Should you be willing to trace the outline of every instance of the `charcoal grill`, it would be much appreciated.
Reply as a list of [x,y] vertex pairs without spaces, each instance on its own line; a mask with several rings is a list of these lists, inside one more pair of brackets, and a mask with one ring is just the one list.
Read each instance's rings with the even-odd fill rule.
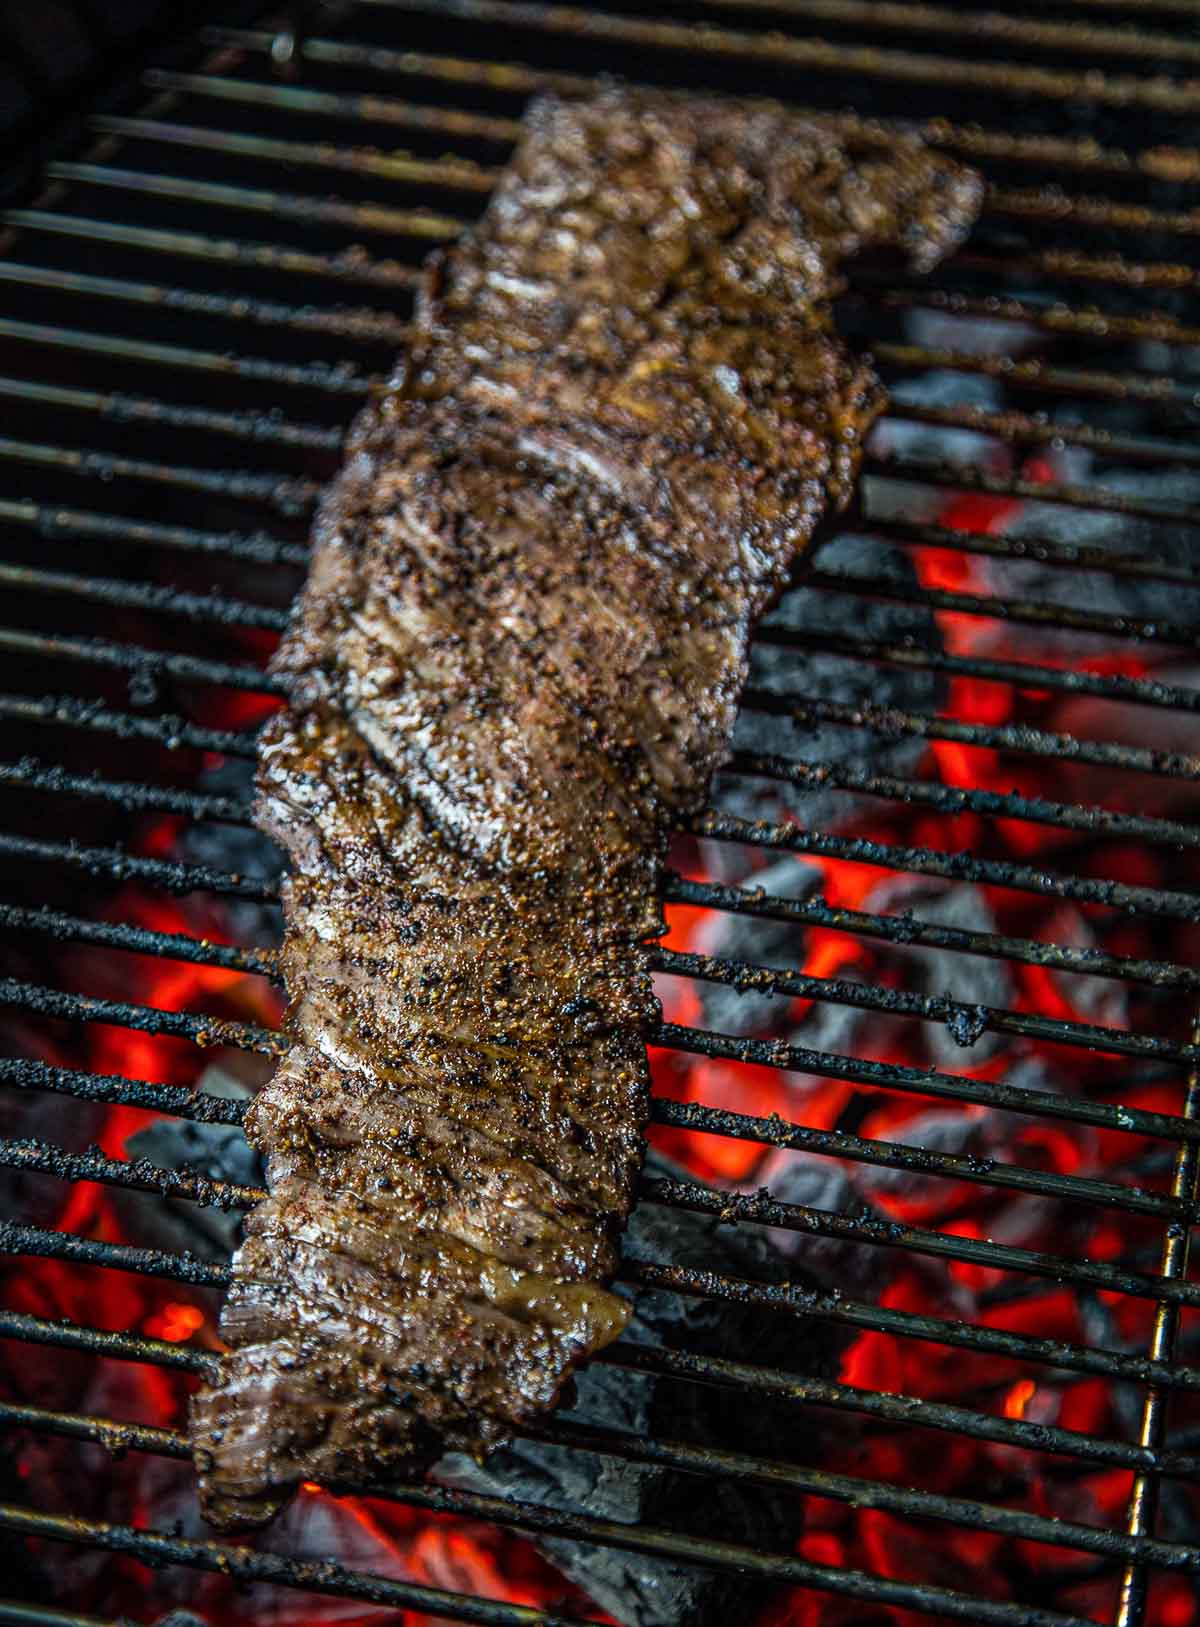
[[[733,1408],[780,1395],[816,1415],[1047,1455],[1067,1470],[1128,1472],[1122,1517],[1100,1524],[907,1485],[662,1440],[551,1426],[564,1444],[889,1513],[932,1551],[957,1529],[1027,1540],[1113,1581],[1111,1622],[1147,1623],[1155,1576],[1185,1575],[1200,1599],[1200,1542],[1160,1519],[1167,1492],[1200,1479],[1196,1429],[1170,1430],[1172,1405],[1200,1389],[1188,1253],[1200,1154],[1195,801],[1200,755],[1193,591],[1200,587],[1197,422],[1200,34],[1185,0],[1073,0],[1055,10],[833,0],[720,0],[616,11],[493,0],[352,0],[204,30],[183,66],[150,69],[123,111],[94,116],[83,150],[47,164],[40,191],[0,221],[3,587],[1,712],[11,731],[0,856],[14,901],[0,904],[0,941],[13,958],[0,998],[27,1041],[0,1062],[6,1091],[237,1125],[240,1103],[186,1088],[61,1066],[51,1039],[90,1023],[275,1056],[282,1042],[269,1026],[77,992],[53,981],[54,954],[140,955],[271,976],[270,943],[223,944],[112,918],[113,884],[269,906],[276,882],[208,861],[185,841],[188,826],[245,826],[246,802],[200,776],[216,758],[251,759],[253,731],[214,723],[209,698],[277,695],[262,665],[305,562],[305,514],[335,462],[343,424],[402,341],[418,261],[481,208],[527,95],[546,86],[574,93],[605,72],[905,118],[988,175],[986,214],[969,246],[925,286],[862,270],[844,298],[844,317],[897,389],[887,423],[1014,453],[1010,473],[986,456],[933,460],[885,438],[867,474],[900,498],[855,524],[898,550],[986,564],[997,590],[856,575],[816,556],[803,591],[846,606],[835,626],[768,626],[762,644],[865,673],[917,675],[925,706],[753,686],[747,713],[893,746],[938,746],[1139,788],[1116,808],[793,753],[741,750],[737,774],[882,810],[882,833],[752,817],[719,803],[695,823],[693,839],[992,888],[1082,909],[1096,929],[1087,943],[674,873],[668,899],[753,923],[945,954],[951,968],[995,961],[1127,991],[1137,1018],[1126,1025],[891,986],[668,946],[653,952],[658,971],[702,988],[727,984],[949,1029],[965,1049],[985,1033],[1097,1060],[1089,1088],[1069,1093],[977,1069],[921,1066],[667,1020],[653,1039],[662,1052],[759,1066],[1101,1135],[1145,1138],[1165,1173],[1144,1183],[970,1152],[658,1095],[656,1125],[1057,1204],[1109,1220],[1130,1247],[1097,1259],[760,1197],[742,1205],[741,1220],[997,1275],[1013,1297],[1048,1280],[1090,1304],[1148,1300],[1155,1312],[1142,1344],[1061,1338],[814,1289],[638,1261],[628,1281],[724,1302],[768,1305],[814,1324],[1013,1360],[1024,1375],[1081,1374],[1132,1388],[1132,1428],[1105,1432],[700,1355],[617,1346],[607,1359],[715,1386]],[[883,1606],[1004,1627],[1083,1627],[1084,1615],[1044,1597],[1008,1597],[481,1494],[421,1486],[396,1494],[409,1505],[843,1597],[864,1622]],[[273,1553],[12,1502],[0,1506],[4,1532],[494,1627],[580,1627],[579,1619]],[[244,1208],[256,1188],[22,1136],[0,1143],[0,1168],[30,1176]],[[35,1223],[18,1213],[0,1225],[3,1252],[221,1289],[224,1265]],[[199,1345],[0,1310],[3,1339],[202,1375],[214,1357]],[[185,1440],[161,1426],[59,1412],[7,1399],[0,1412],[11,1428],[178,1459]],[[1048,857],[950,850],[912,837],[919,815],[1002,821],[1053,837]],[[1139,543],[946,519],[953,503],[1116,517]],[[1019,460],[1045,452],[1140,472],[1146,486],[1030,472]],[[719,1214],[725,1197],[684,1180],[650,1183],[651,1202]],[[1004,719],[963,718],[951,702],[971,684],[1014,701]],[[1012,644],[943,643],[926,635],[949,622],[1014,629]],[[93,1618],[17,1600],[0,1603],[0,1621],[78,1624]],[[171,816],[175,846],[148,852],[133,842],[147,812]],[[975,320],[1013,339],[986,351],[955,340]],[[1133,592],[1132,610],[1085,601],[1097,580]],[[928,620],[888,632],[870,610],[882,602]],[[1040,726],[1047,703],[1077,706],[1078,730]],[[1157,1107],[1129,1103],[1123,1081],[1155,1082]],[[954,384],[936,400],[903,387],[937,373]],[[1167,588],[1176,608],[1141,610],[1137,592]],[[1037,638],[1090,659],[1037,659]],[[1054,589],[1029,591],[1031,561]],[[1150,921],[1154,948],[1125,928]]]

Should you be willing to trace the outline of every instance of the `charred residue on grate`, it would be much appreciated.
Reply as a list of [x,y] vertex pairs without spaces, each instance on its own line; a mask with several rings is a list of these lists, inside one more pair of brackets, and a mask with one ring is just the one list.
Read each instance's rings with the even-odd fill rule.
[[[848,0],[724,0],[619,13],[484,1],[376,0],[246,30],[211,30],[185,69],[160,70],[9,218],[0,259],[0,458],[3,865],[5,1249],[14,1263],[0,1320],[15,1466],[0,1522],[42,1571],[7,1585],[106,1615],[127,1608],[191,1607],[209,1620],[347,1619],[352,1600],[476,1621],[581,1620],[598,1604],[638,1622],[696,1620],[776,1589],[771,1622],[829,1623],[865,1611],[1011,1623],[1193,1619],[1197,1293],[1183,1256],[1200,1131],[1190,1119],[1197,973],[1196,340],[1193,257],[1197,91],[1179,8],[1153,1],[1053,22],[1021,4],[1006,27],[975,6],[860,7]],[[625,1272],[655,1326],[587,1376],[597,1392],[471,1486],[338,1502],[313,1490],[289,1527],[254,1551],[210,1543],[195,1519],[177,1409],[208,1353],[229,1240],[258,1179],[236,1125],[273,1048],[276,860],[246,822],[254,725],[276,701],[261,669],[304,566],[307,512],[357,402],[402,341],[416,263],[479,208],[526,96],[548,81],[570,92],[613,67],[655,82],[724,88],[908,119],[985,169],[993,190],[980,232],[929,289],[857,276],[840,315],[892,385],[856,516],[762,629],[730,770],[675,856],[669,936],[654,954],[666,1010],[655,1044],[657,1146]]]

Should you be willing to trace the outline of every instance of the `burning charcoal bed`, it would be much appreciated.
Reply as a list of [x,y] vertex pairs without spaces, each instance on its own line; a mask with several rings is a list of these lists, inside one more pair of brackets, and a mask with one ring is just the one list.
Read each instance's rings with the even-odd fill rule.
[[[1187,1627],[1200,1621],[1200,1287],[1188,1248],[1198,1195],[1200,974],[1200,324],[1194,252],[1200,179],[1200,31],[1182,0],[883,6],[852,0],[714,0],[588,8],[487,0],[342,0],[276,11],[243,5],[110,94],[0,219],[0,719],[0,1028],[0,1421],[0,1621],[36,1627],[299,1627],[464,1621],[495,1627],[903,1626],[952,1620],[1006,1627]],[[405,340],[417,265],[482,210],[530,95],[586,93],[611,74],[909,126],[986,177],[985,211],[969,242],[927,281],[855,264],[837,304],[838,327],[889,385],[856,502],[759,629],[730,762],[670,854],[667,936],[649,951],[663,1018],[651,1038],[651,1146],[617,1281],[637,1314],[551,1418],[484,1464],[448,1457],[422,1486],[306,1487],[268,1532],[223,1540],[201,1520],[186,1436],[188,1397],[212,1370],[230,1253],[263,1177],[239,1125],[281,1050],[279,855],[249,822],[256,730],[281,702],[267,665],[305,570],[311,505],[338,465],[343,429]]]

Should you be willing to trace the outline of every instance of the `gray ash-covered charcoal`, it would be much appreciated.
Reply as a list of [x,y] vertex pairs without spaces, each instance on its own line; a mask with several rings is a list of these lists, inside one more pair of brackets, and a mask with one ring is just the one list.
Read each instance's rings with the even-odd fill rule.
[[[629,1523],[659,1526],[790,1553],[803,1527],[800,1495],[767,1490],[730,1477],[701,1476],[528,1440],[518,1440],[480,1464],[461,1453],[444,1457],[434,1476],[446,1484]],[[816,1415],[795,1403],[594,1362],[575,1376],[575,1400],[561,1420],[658,1441],[676,1441],[785,1461],[812,1462],[820,1453]],[[756,1592],[744,1579],[626,1551],[545,1539],[538,1543],[554,1563],[625,1627],[722,1627],[733,1620],[753,1620]],[[623,1342],[762,1365],[805,1376],[833,1376],[839,1345],[839,1335],[827,1325],[770,1311],[644,1289],[639,1292]],[[734,1226],[685,1211],[642,1202],[631,1215],[624,1244],[627,1256],[766,1281],[788,1280],[831,1287],[832,1279],[805,1272],[797,1238],[745,1222]],[[652,1152],[645,1167],[650,1177],[681,1178],[681,1170]]]

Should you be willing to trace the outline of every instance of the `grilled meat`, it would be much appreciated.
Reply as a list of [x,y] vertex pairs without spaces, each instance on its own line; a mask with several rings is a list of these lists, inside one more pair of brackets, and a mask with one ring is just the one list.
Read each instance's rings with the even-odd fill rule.
[[345,468],[319,512],[310,578],[274,668],[290,680],[290,702],[261,737],[257,818],[293,861],[285,896],[289,1055],[250,1112],[247,1132],[266,1157],[271,1196],[249,1217],[222,1323],[230,1349],[219,1381],[194,1401],[193,1436],[207,1516],[223,1527],[265,1520],[302,1478],[349,1484],[417,1476],[448,1447],[482,1452],[553,1405],[576,1363],[620,1334],[629,1310],[609,1286],[640,1160],[648,1093],[644,1036],[657,1011],[639,945],[662,930],[657,880],[669,827],[699,805],[732,731],[751,627],[824,517],[847,500],[864,435],[883,403],[879,383],[833,337],[827,305],[844,256],[889,245],[926,267],[961,237],[978,201],[976,178],[918,145],[767,107],[614,90],[584,104],[543,99],[481,225],[429,268],[412,353],[352,430]]

